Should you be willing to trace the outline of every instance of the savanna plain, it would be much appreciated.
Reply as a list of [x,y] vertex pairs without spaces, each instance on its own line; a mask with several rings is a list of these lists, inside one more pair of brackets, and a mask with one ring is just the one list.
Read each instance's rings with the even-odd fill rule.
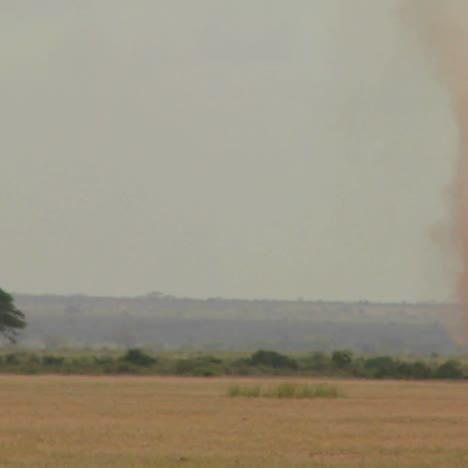
[[320,383],[310,379],[228,378],[38,376],[0,376],[0,467],[7,467],[227,467],[295,467],[332,466],[361,467],[468,467],[468,385],[462,382],[422,382],[343,380],[326,381],[340,389],[340,397],[307,399],[231,396],[228,390],[234,386],[270,386],[285,382],[304,383]]

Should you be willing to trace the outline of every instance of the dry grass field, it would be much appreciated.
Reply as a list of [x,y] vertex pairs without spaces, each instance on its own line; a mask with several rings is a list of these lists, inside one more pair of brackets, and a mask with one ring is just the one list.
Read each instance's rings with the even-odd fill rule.
[[[70,467],[307,467],[319,466],[378,467],[468,467],[468,387],[465,383],[361,381],[339,381],[335,382],[346,394],[345,398],[298,400],[289,399],[228,397],[227,392],[231,383],[254,384],[260,380],[124,377],[5,376],[0,376],[0,466],[45,468]],[[270,381],[261,380],[264,386]]]

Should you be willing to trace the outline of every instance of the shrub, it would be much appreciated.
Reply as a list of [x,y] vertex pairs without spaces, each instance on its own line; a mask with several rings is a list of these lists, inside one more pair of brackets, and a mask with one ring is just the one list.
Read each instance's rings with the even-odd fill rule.
[[353,359],[353,355],[351,351],[345,350],[338,350],[333,352],[332,357],[332,361],[335,366],[340,369],[345,369],[350,367],[352,363]]
[[378,356],[365,360],[364,367],[369,371],[370,375],[375,378],[396,377],[398,376],[398,362],[394,361],[393,357],[387,356]]
[[322,372],[331,370],[333,366],[332,360],[329,354],[322,352],[314,352],[309,355],[301,360],[302,367],[305,369],[310,369],[310,370]]
[[371,374],[365,365],[367,361],[363,358],[358,358],[353,360],[352,364],[349,370],[352,376],[360,378],[367,378],[371,377]]
[[115,366],[111,366],[107,368],[107,372],[113,374],[137,374],[141,373],[141,366],[136,365],[129,362],[120,362]]
[[11,353],[6,355],[5,354],[4,361],[7,364],[13,365],[11,364],[18,364],[19,361],[18,356],[16,353]]
[[441,379],[458,379],[463,378],[463,373],[461,365],[458,361],[454,360],[448,360],[437,368],[435,372],[435,377]]
[[109,356],[94,356],[92,358],[93,360],[93,364],[102,365],[108,365],[113,363],[115,359]]
[[40,368],[37,364],[33,363],[27,363],[20,367],[20,372],[26,374],[37,374],[40,372]]
[[411,379],[426,379],[431,378],[432,374],[432,370],[430,366],[425,363],[421,361],[416,361],[414,362],[401,362],[398,366],[398,371],[399,377]]
[[250,375],[255,374],[255,369],[256,368],[252,367],[250,359],[246,358],[237,359],[230,363],[227,369],[228,374],[233,375]]
[[156,359],[140,350],[140,349],[135,348],[133,349],[129,349],[126,353],[122,358],[122,360],[135,365],[140,366],[150,366],[156,362]]
[[42,357],[42,364],[46,366],[59,366],[63,364],[65,359],[64,358],[64,357],[59,356],[47,355]]
[[193,369],[192,375],[202,377],[211,377],[218,376],[222,375],[222,370],[219,366],[211,365],[207,365],[205,366],[198,366]]
[[274,351],[266,350],[257,350],[250,358],[250,364],[254,366],[264,366],[268,367],[277,368],[297,369],[298,366],[295,360],[285,355],[278,353]]
[[208,356],[197,356],[192,358],[180,359],[175,363],[175,373],[180,375],[207,376],[205,377],[221,375],[225,372],[221,360],[212,356],[206,355]]

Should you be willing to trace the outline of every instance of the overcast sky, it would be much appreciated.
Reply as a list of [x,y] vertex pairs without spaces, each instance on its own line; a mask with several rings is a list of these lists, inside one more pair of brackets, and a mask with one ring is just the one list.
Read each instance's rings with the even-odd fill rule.
[[410,32],[403,27],[397,0],[80,0],[4,0],[0,2],[0,75],[1,173],[0,204],[2,224],[0,286],[15,292],[132,295],[155,291],[184,296],[209,297],[414,300],[445,300],[451,295],[440,247],[431,240],[430,232],[445,218],[444,190],[450,178],[455,153],[456,133],[445,90],[434,80]]

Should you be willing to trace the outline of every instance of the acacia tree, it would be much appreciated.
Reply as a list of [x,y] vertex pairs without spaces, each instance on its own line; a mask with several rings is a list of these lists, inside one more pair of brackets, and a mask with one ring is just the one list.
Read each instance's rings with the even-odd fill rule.
[[0,288],[0,336],[4,336],[9,341],[13,343],[16,342],[17,334],[18,330],[24,328],[26,325],[24,314],[19,310],[16,307],[12,296]]

